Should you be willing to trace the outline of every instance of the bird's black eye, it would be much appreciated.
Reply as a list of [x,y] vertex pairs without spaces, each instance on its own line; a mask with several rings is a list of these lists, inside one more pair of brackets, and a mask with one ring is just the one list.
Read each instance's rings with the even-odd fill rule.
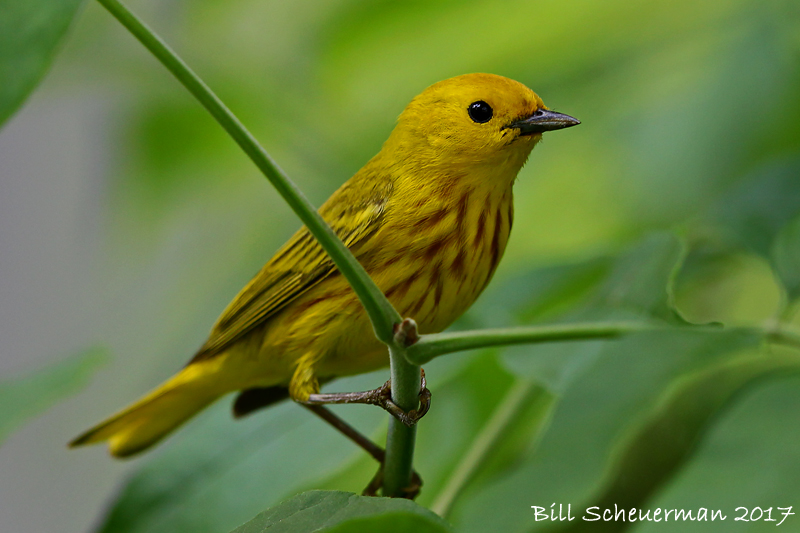
[[485,123],[492,119],[493,111],[490,105],[483,101],[478,101],[471,104],[468,108],[468,114],[473,121],[477,123]]

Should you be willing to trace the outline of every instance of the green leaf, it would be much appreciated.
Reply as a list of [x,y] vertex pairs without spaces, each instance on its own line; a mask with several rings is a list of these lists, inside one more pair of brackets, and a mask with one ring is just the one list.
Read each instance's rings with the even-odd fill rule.
[[387,533],[403,533],[412,530],[419,533],[445,533],[453,531],[449,525],[432,512],[408,500],[398,499],[366,497],[350,493],[337,491],[310,491],[298,495],[262,513],[249,522],[236,529],[231,533],[308,533],[312,532],[327,533],[358,533],[370,531],[379,531]]
[[535,269],[515,277],[496,287],[491,286],[469,311],[467,321],[472,323],[470,329],[481,327],[507,327],[513,324],[524,324],[562,315],[571,310],[587,298],[606,278],[615,258],[611,257],[599,257],[576,263],[562,264]]
[[[800,498],[800,456],[797,452],[797,443],[800,439],[800,377],[793,375],[769,380],[744,392],[718,419],[695,453],[694,457],[684,470],[648,504],[648,508],[685,509],[721,509],[727,520],[695,524],[678,522],[642,523],[635,531],[645,533],[682,533],[686,531],[700,531],[707,533],[794,531],[798,530],[798,515],[788,517],[780,527],[775,527],[784,518],[777,508],[793,506],[792,512],[797,513],[797,503]],[[748,512],[759,506],[764,512],[763,520],[754,522],[735,522],[735,518],[743,514],[735,508],[746,505]],[[764,522],[768,508],[772,508],[772,522]]]
[[[232,419],[229,400],[223,399],[200,414],[152,453],[145,455],[139,468],[125,484],[98,529],[105,533],[142,533],[156,531],[211,533],[231,530],[264,509],[310,487],[318,487],[320,482],[365,455],[355,445],[304,408],[292,402],[285,402],[240,420]],[[334,410],[362,432],[370,436],[386,423],[385,412],[370,406],[334,406]],[[335,382],[330,390],[364,390],[386,381],[384,375],[368,374]],[[376,472],[377,464],[371,460],[369,477]],[[368,477],[353,490],[360,490],[369,481]]]
[[775,318],[780,309],[782,291],[773,268],[765,258],[753,252],[730,248],[729,244],[705,241],[695,245],[681,271],[677,285],[676,304],[685,319],[695,324],[758,325]]
[[768,257],[776,234],[790,221],[800,215],[800,158],[789,158],[760,167],[751,173],[716,202],[707,214],[707,223],[713,227],[726,239]]
[[663,232],[651,234],[632,245],[615,257],[597,257],[578,263],[539,268],[514,278],[497,287],[493,287],[479,301],[470,314],[474,323],[480,319],[483,327],[507,326],[511,323],[526,324],[556,318],[574,321],[600,317],[608,320],[610,311],[614,316],[656,317],[671,321],[677,318],[671,306],[672,282],[685,256],[685,246],[674,234]]
[[[800,373],[800,358],[796,355],[768,355],[757,353],[716,366],[681,379],[673,389],[667,391],[651,415],[614,454],[614,461],[603,490],[586,502],[586,507],[597,506],[602,514],[603,509],[647,509],[651,498],[661,488],[691,459],[699,442],[712,427],[717,417],[741,393],[765,379]],[[607,523],[593,524],[574,522],[558,531],[577,533],[581,531],[624,531],[629,525],[623,521],[612,521]],[[685,508],[697,508],[702,500],[697,500]]]
[[82,0],[0,0],[0,81],[0,126],[4,123],[17,109],[32,91],[43,76],[53,58],[60,43],[82,3]]
[[386,512],[386,513],[367,518],[358,518],[352,519],[330,529],[319,530],[328,533],[362,533],[369,532],[392,533],[407,533],[411,531],[422,533],[449,533],[453,531],[451,527],[442,525],[428,518],[419,515],[406,513]]
[[[594,290],[580,305],[574,307],[558,321],[570,322],[592,320],[612,320],[618,318],[639,318],[643,319],[660,318],[670,322],[680,322],[671,307],[671,283],[684,257],[684,246],[678,238],[668,233],[656,233],[645,238],[620,254],[611,265],[604,267],[608,273],[602,283],[596,283]],[[530,376],[554,391],[562,389],[569,378],[583,365],[590,363],[610,341],[601,340],[541,344],[534,349],[528,346],[511,347],[504,351],[504,360],[511,370],[521,375]],[[578,285],[584,283],[581,275],[573,278]],[[534,307],[538,305],[534,300],[530,305]]]
[[87,385],[91,377],[108,358],[107,351],[99,349],[92,349],[21,378],[0,383],[0,443],[14,430],[21,426],[24,422],[42,413],[60,400],[77,392]]
[[[800,292],[799,248],[800,232],[797,220],[800,216],[800,159],[796,156],[771,161],[756,168],[713,203],[699,224],[702,228],[698,231],[699,241],[693,251],[693,257],[683,275],[689,280],[694,275],[708,273],[709,262],[716,259],[718,263],[734,258],[743,249],[757,254],[770,261],[773,269],[778,275],[785,288],[790,299],[796,298]],[[705,288],[713,288],[713,279],[702,280]],[[705,255],[701,260],[697,260],[698,255]]]
[[772,256],[776,271],[780,278],[786,290],[790,301],[800,297],[800,216],[783,227],[779,232],[775,239],[772,251]]
[[669,233],[656,233],[650,235],[620,255],[606,280],[595,299],[589,306],[603,311],[605,317],[609,311],[622,311],[637,315],[653,317],[674,322],[679,321],[672,307],[672,283],[686,255],[685,245],[674,235]]
[[[631,336],[619,341],[606,343],[596,355],[571,366],[563,383],[563,388],[551,415],[551,422],[539,445],[512,472],[493,484],[480,487],[457,503],[453,521],[465,531],[525,531],[543,524],[535,522],[530,505],[548,507],[553,502],[585,502],[602,487],[610,463],[633,432],[647,422],[661,404],[661,398],[681,376],[710,367],[724,360],[728,354],[757,345],[760,339],[754,335],[731,332],[710,333],[662,331]],[[505,511],[500,515],[491,511],[502,507]],[[537,350],[531,348],[529,356],[535,357]]]

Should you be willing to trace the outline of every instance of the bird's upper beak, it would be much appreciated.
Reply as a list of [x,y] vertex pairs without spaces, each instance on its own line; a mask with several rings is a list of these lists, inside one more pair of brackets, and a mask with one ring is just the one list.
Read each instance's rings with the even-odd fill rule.
[[580,121],[575,118],[568,115],[545,109],[539,109],[529,117],[512,122],[507,126],[511,128],[518,128],[521,135],[540,133],[566,128],[580,124]]

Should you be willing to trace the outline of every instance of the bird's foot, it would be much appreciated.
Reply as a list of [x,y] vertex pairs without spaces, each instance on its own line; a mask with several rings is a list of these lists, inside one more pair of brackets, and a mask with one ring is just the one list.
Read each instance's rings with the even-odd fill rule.
[[425,371],[421,368],[421,381],[419,395],[419,408],[406,412],[391,400],[391,381],[387,381],[383,386],[375,390],[375,404],[380,406],[408,427],[414,426],[430,409],[431,397],[431,393],[426,384]]
[[431,399],[431,391],[427,388],[424,370],[421,369],[421,376],[419,396],[419,408],[406,412],[391,400],[391,384],[389,380],[379,388],[367,391],[347,393],[329,393],[311,394],[303,404],[311,405],[358,403],[376,405],[381,407],[407,426],[412,427],[429,411]]

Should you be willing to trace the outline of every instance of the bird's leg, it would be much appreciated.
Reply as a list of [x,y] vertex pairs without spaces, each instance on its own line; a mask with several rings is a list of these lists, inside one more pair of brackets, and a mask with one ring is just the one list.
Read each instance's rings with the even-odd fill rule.
[[[427,388],[424,370],[420,369],[421,377],[419,397],[420,407],[406,412],[391,400],[391,384],[389,380],[379,388],[367,391],[346,393],[315,393],[309,394],[307,399],[300,401],[306,405],[341,404],[356,403],[378,405],[409,427],[415,425],[430,409],[431,393]],[[407,346],[413,345],[419,338],[416,324],[412,319],[406,318],[400,324],[395,324],[394,331],[395,342]]]
[[[325,404],[338,404],[357,403],[379,405],[410,428],[429,411],[431,394],[427,387],[424,370],[420,368],[419,408],[406,412],[391,400],[391,384],[388,380],[383,386],[369,391],[342,393],[306,393],[304,398],[298,394],[291,394],[292,387],[290,385],[290,393],[293,398],[326,421],[362,448],[380,463],[380,468],[363,492],[367,496],[376,496],[383,483],[385,451],[329,410],[324,407]],[[406,319],[395,325],[394,332],[395,342],[407,346],[414,344],[418,339],[416,323],[410,319]],[[411,484],[402,491],[402,498],[414,499],[418,494],[422,485],[422,479],[416,471],[412,471]],[[297,379],[299,383],[310,383],[317,391],[319,386],[314,373],[299,364],[295,377],[301,376],[306,379]]]
[[385,456],[385,450],[373,442],[327,408],[321,405],[314,405],[304,404],[306,408],[317,415],[345,435],[372,456],[378,463],[383,463]]
[[307,406],[316,406],[328,404],[350,404],[355,403],[375,405],[380,406],[406,425],[411,427],[429,411],[432,392],[426,387],[425,371],[421,369],[421,379],[419,396],[420,408],[405,412],[391,400],[391,384],[389,380],[379,388],[367,391],[343,393],[324,393],[310,394],[307,400],[299,402]]
[[[354,428],[349,424],[322,405],[304,404],[308,409],[330,424],[354,442],[372,456],[372,457],[381,464],[379,470],[362,493],[364,496],[376,496],[383,482],[383,468],[385,457],[385,450],[373,442]],[[403,491],[403,497],[410,499],[414,499],[418,494],[422,485],[422,481],[417,471],[412,471],[412,484]]]

